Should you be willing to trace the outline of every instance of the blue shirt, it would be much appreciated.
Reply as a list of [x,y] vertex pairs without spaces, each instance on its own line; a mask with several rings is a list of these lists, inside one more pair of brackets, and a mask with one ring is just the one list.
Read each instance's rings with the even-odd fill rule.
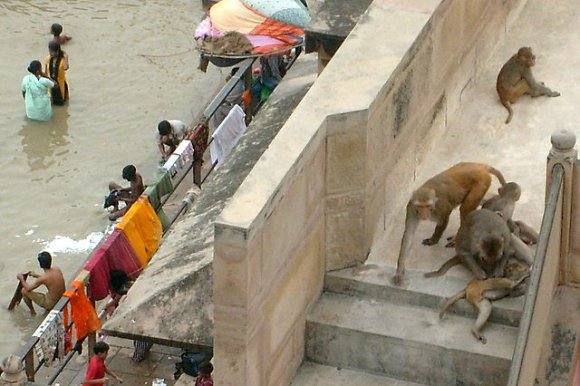
[[22,79],[22,91],[25,92],[25,104],[26,116],[32,120],[47,121],[51,119],[52,115],[52,106],[49,91],[55,84],[52,80],[42,77],[39,80],[34,74],[29,74]]

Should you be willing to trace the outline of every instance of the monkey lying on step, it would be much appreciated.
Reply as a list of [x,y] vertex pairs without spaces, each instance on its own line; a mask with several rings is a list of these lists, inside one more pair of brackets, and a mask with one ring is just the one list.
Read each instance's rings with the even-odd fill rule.
[[[457,301],[464,298],[478,310],[478,315],[476,320],[471,329],[472,334],[481,342],[485,345],[487,341],[481,332],[484,325],[487,321],[492,311],[492,305],[491,301],[500,299],[507,296],[518,289],[529,276],[529,270],[526,269],[524,274],[517,279],[507,278],[494,278],[483,280],[473,280],[469,282],[465,288],[447,300],[440,312],[439,316],[442,320],[449,308]],[[518,294],[523,294],[523,291]]]

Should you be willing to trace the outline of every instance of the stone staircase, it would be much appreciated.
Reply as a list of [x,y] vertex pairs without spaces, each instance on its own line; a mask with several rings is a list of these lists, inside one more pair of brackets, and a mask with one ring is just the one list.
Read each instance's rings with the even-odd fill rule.
[[293,386],[312,385],[350,385],[354,384],[398,386],[413,385],[482,385],[489,386],[506,384],[512,355],[517,335],[517,327],[523,306],[523,298],[509,298],[494,303],[494,310],[484,331],[488,344],[479,343],[470,333],[477,312],[463,299],[453,306],[441,322],[438,317],[439,309],[445,300],[463,288],[470,278],[466,273],[463,277],[448,274],[441,278],[425,279],[421,272],[407,271],[405,284],[400,287],[392,285],[393,268],[365,265],[332,272],[326,275],[324,292],[307,317],[305,362],[292,383]]

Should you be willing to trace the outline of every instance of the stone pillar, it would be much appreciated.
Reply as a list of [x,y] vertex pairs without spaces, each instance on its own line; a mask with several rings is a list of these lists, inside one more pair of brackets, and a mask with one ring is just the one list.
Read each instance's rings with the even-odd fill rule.
[[562,208],[560,247],[560,284],[567,285],[570,281],[571,262],[569,253],[570,249],[571,220],[573,193],[573,182],[574,168],[577,158],[577,151],[574,147],[576,142],[576,137],[574,133],[566,130],[560,130],[551,136],[552,147],[548,155],[547,168],[547,182],[546,193],[549,189],[549,185],[552,179],[552,171],[554,166],[558,164],[563,166],[564,170],[564,178],[563,187],[561,195]]

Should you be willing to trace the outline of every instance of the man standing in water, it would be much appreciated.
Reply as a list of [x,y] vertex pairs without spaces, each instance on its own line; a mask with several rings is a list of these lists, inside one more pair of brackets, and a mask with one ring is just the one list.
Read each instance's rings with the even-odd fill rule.
[[[37,279],[32,284],[27,283],[22,273],[16,275],[22,286],[22,298],[30,310],[32,316],[36,315],[32,302],[37,304],[47,310],[51,310],[61,298],[65,290],[65,283],[62,271],[56,267],[51,267],[52,259],[50,253],[44,251],[38,254],[39,265],[45,271],[42,275],[31,271],[27,274]],[[47,286],[48,293],[42,293],[34,290],[42,285]]]

